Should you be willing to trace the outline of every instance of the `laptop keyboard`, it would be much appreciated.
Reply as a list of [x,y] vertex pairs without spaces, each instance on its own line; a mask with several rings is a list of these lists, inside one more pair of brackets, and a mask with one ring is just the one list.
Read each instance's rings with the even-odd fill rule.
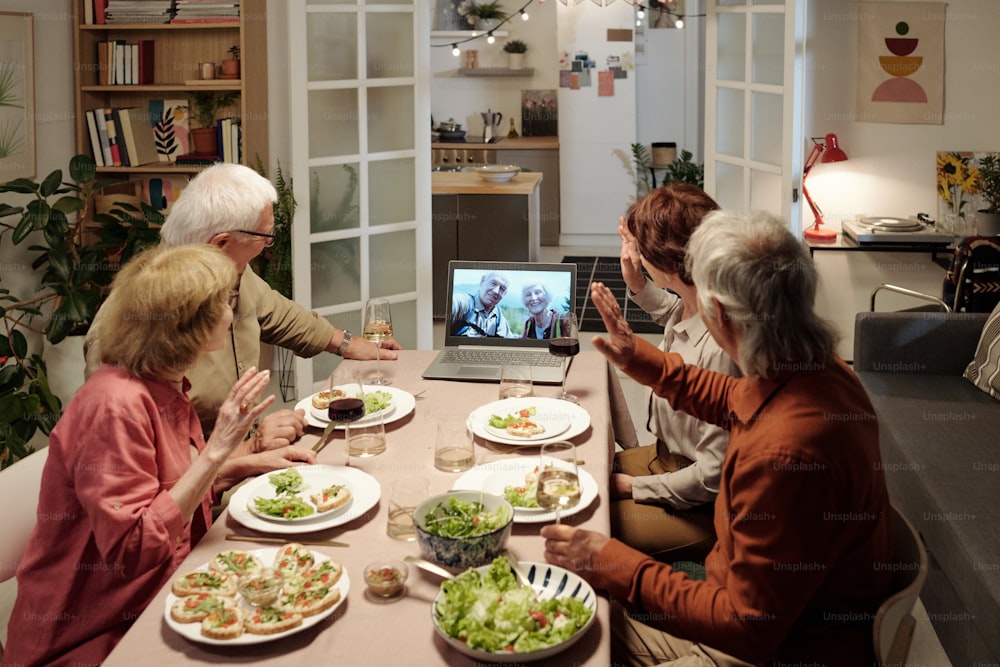
[[518,364],[533,366],[541,366],[560,367],[563,359],[542,351],[502,350],[493,349],[449,348],[443,351],[440,361],[444,363],[466,365],[481,365],[498,366]]

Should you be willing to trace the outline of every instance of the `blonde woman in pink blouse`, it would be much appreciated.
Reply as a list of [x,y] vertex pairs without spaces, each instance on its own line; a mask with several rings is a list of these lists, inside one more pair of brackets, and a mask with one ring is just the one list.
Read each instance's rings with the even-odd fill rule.
[[116,277],[101,321],[102,365],[74,396],[51,435],[38,506],[38,521],[17,573],[18,593],[11,618],[4,665],[76,665],[100,664],[210,526],[213,497],[223,489],[214,487],[219,474],[253,422],[274,400],[272,395],[256,403],[269,380],[269,372],[247,371],[230,390],[211,435],[206,443],[197,414],[188,399],[185,372],[202,352],[222,348],[233,316],[230,298],[238,277],[233,262],[215,247],[204,244],[150,249],[127,264]]

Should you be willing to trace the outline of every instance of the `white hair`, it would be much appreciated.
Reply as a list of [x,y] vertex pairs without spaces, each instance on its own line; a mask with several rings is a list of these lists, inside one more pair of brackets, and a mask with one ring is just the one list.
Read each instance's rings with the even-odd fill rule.
[[207,242],[217,234],[233,230],[252,231],[257,227],[262,212],[268,205],[277,202],[277,193],[270,181],[249,167],[230,163],[216,163],[200,173],[183,188],[160,231],[161,241],[168,246]]
[[745,213],[723,210],[709,213],[691,236],[687,249],[687,264],[697,289],[701,310],[711,319],[715,318],[714,298],[723,307],[723,316],[739,333],[738,363],[745,376],[772,378],[783,370],[820,369],[834,359],[837,336],[834,327],[815,313],[814,304],[818,281],[816,268],[803,243],[792,234],[781,220],[763,212]]

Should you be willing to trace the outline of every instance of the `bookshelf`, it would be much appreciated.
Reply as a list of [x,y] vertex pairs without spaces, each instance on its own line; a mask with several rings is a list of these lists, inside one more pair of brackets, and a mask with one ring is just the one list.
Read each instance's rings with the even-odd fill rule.
[[[239,22],[170,24],[164,23],[86,24],[87,5],[94,0],[74,0],[74,51],[76,63],[74,78],[76,149],[78,153],[92,154],[86,111],[98,108],[149,107],[150,101],[159,99],[184,100],[191,104],[194,93],[202,91],[238,91],[239,101],[219,113],[219,117],[233,116],[241,118],[243,134],[243,163],[254,165],[258,156],[264,164],[268,164],[266,13],[265,0],[242,0]],[[152,84],[101,85],[99,80],[98,43],[112,40],[137,41],[151,39],[154,43],[154,72]],[[147,176],[154,174],[193,175],[205,167],[197,165],[175,165],[169,161],[137,166],[122,167],[104,166],[97,169],[106,175],[120,175],[125,178],[132,174]],[[215,79],[210,83],[200,82],[200,62],[218,62],[227,57],[230,47],[239,44],[241,57],[241,78],[237,80]]]

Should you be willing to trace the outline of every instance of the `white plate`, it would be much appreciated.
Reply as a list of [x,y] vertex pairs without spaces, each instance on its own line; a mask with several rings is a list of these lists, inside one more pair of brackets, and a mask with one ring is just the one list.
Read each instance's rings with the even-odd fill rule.
[[[410,414],[415,409],[416,401],[412,394],[401,389],[389,386],[364,385],[364,391],[386,391],[392,395],[392,403],[382,412],[385,424],[392,423]],[[295,409],[304,410],[307,422],[311,426],[324,429],[329,423],[326,412],[313,409],[311,395],[297,402]],[[364,423],[374,418],[375,415],[368,415],[358,423]],[[346,428],[343,424],[334,427],[339,430]]]
[[[508,445],[537,446],[550,442],[570,439],[586,431],[590,424],[590,417],[586,410],[578,405],[560,399],[544,397],[525,397],[498,400],[475,409],[469,416],[469,422],[474,434],[483,439]],[[490,416],[495,414],[502,417],[527,407],[536,407],[535,419],[542,423],[550,421],[562,423],[568,420],[568,427],[557,434],[545,433],[536,439],[519,438],[507,435],[499,435],[499,431],[495,429],[489,430],[488,423]]]
[[[172,618],[170,612],[171,605],[179,598],[172,593],[168,593],[164,611],[164,619],[170,628],[188,640],[199,643],[224,646],[242,646],[269,642],[298,633],[317,624],[330,615],[346,601],[350,586],[347,570],[345,568],[336,585],[340,593],[340,599],[331,607],[317,614],[304,618],[301,625],[286,631],[269,635],[258,635],[245,632],[238,638],[227,640],[209,638],[201,634],[201,622],[179,623]],[[267,564],[272,563],[280,547],[254,550],[247,552],[258,556]],[[329,557],[317,551],[313,551],[317,564],[331,559]],[[247,610],[253,609],[238,595],[239,606]],[[206,563],[194,569],[201,570],[209,570]],[[175,576],[181,576],[186,573],[178,571]]]
[[[258,511],[254,502],[257,497],[272,498],[278,497],[275,487],[270,481],[270,476],[283,471],[276,471],[262,475],[247,483],[252,489],[246,503],[246,509],[257,518],[280,524],[303,523],[324,519],[346,512],[354,502],[354,491],[345,476],[339,474],[338,469],[332,467],[328,470],[316,470],[316,466],[294,468],[303,476],[303,488],[295,493],[305,504],[313,508],[313,514],[301,517],[287,518],[270,515]],[[335,484],[347,487],[351,494],[350,499],[344,505],[326,512],[320,512],[309,496]]]
[[[525,437],[512,436],[504,429],[495,428],[487,423],[484,428],[490,435],[492,439],[500,438],[517,442],[535,442],[541,440],[546,440],[556,437],[569,430],[572,420],[571,416],[567,413],[550,415],[543,419],[536,416],[528,418],[533,422],[546,429],[541,433]],[[495,413],[504,418],[508,413],[501,414]]]
[[[517,456],[494,461],[474,467],[460,476],[453,484],[453,490],[477,490],[495,494],[503,497],[504,486],[523,484],[525,474],[532,471],[539,463],[539,458],[532,456]],[[584,511],[598,496],[598,485],[596,479],[582,467],[577,469],[581,487],[581,499],[576,505],[560,512],[561,519]],[[555,512],[515,507],[513,523],[541,523],[555,520]]]
[[[450,636],[439,626],[435,611],[438,603],[443,600],[443,591],[439,590],[431,609],[432,620],[435,630],[452,648],[478,661],[491,662],[530,662],[550,657],[570,647],[586,634],[595,621],[597,610],[597,597],[593,588],[581,577],[561,567],[545,563],[531,562],[520,562],[519,567],[541,599],[557,597],[574,597],[580,599],[591,612],[590,617],[584,626],[573,635],[557,645],[531,652],[515,653],[504,651],[494,653],[468,647],[465,643]],[[487,572],[491,566],[487,565],[477,568],[480,572]]]
[[321,513],[316,518],[308,517],[306,521],[298,520],[284,520],[276,518],[263,519],[248,509],[248,503],[252,498],[263,495],[274,496],[274,488],[269,481],[267,473],[250,480],[235,491],[230,499],[228,510],[233,519],[245,527],[263,532],[282,534],[298,534],[318,531],[344,524],[359,517],[377,504],[381,493],[379,482],[372,476],[356,468],[317,464],[308,466],[299,466],[295,468],[303,477],[309,488],[301,493],[319,490],[333,483],[340,483],[348,486],[352,494],[352,501],[346,506],[346,510]]

